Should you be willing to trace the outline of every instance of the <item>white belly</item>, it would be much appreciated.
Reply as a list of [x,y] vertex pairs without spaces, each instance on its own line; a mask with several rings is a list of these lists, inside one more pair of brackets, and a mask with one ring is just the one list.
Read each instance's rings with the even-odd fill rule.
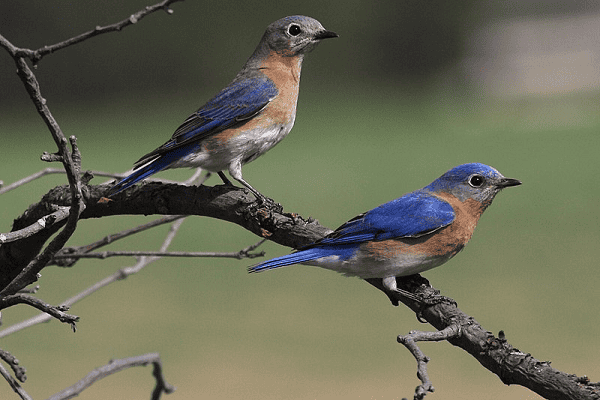
[[335,256],[319,258],[305,263],[305,265],[310,265],[332,270],[339,272],[347,276],[355,276],[362,279],[375,278],[382,278],[394,276],[407,276],[423,272],[441,265],[450,259],[453,255],[445,256],[428,256],[421,254],[404,254],[400,257],[385,259],[375,260],[371,258],[361,257],[360,253],[358,255],[345,260]]
[[228,139],[225,145],[213,146],[208,146],[203,142],[199,143],[197,150],[173,163],[168,168],[198,167],[213,172],[228,170],[231,165],[238,164],[245,164],[254,160],[269,150],[282,140],[291,131],[293,124],[294,123],[277,125],[268,129],[259,128],[245,131]]

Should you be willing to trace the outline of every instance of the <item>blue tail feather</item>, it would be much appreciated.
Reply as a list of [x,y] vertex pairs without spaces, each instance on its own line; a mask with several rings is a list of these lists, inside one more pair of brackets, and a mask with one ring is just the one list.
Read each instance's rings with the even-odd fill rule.
[[312,248],[306,250],[300,251],[272,259],[248,268],[248,272],[252,273],[255,272],[259,272],[277,268],[305,262],[320,258],[325,256],[321,248]]
[[195,143],[190,145],[175,149],[158,156],[155,160],[138,169],[131,174],[114,185],[109,191],[108,197],[120,192],[130,187],[140,181],[169,167],[174,162],[192,152],[196,145]]
[[158,159],[144,167],[137,170],[113,186],[110,190],[108,196],[114,195],[132,186],[138,182],[166,168],[170,163],[166,163],[165,160],[161,158],[162,159]]

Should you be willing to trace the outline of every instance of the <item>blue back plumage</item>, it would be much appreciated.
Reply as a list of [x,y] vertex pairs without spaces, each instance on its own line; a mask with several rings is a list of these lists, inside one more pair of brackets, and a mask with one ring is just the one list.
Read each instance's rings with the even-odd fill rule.
[[450,204],[428,193],[418,190],[391,201],[358,216],[344,224],[331,234],[316,243],[316,245],[327,244],[333,244],[354,243],[369,240],[384,240],[401,237],[414,237],[429,233],[451,223],[454,219],[454,211]]
[[232,83],[185,120],[177,129],[170,140],[158,148],[140,158],[134,165],[135,172],[119,182],[111,189],[111,195],[117,193],[158,172],[165,169],[174,162],[194,152],[197,148],[197,143],[203,139],[214,134],[243,123],[259,113],[279,92],[271,80],[261,74],[250,78],[246,77],[242,79],[238,76]]
[[169,141],[152,152],[142,157],[134,165],[138,167],[163,154],[176,148],[184,146],[191,142],[197,142],[209,136],[242,123],[256,115],[278,94],[278,90],[272,81],[262,74],[243,78],[239,77],[203,106],[185,120],[177,129]]

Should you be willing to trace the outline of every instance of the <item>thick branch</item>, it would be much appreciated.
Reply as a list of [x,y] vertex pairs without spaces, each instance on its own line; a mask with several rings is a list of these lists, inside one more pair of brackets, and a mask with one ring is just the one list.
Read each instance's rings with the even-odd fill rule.
[[[421,304],[392,294],[386,293],[394,303],[400,301],[416,312],[418,316],[441,331],[448,329],[459,334],[448,336],[447,340],[453,345],[461,348],[469,353],[487,369],[494,373],[507,385],[517,384],[528,388],[546,399],[579,400],[600,399],[600,384],[589,382],[586,377],[580,377],[562,372],[551,367],[550,362],[537,360],[530,354],[522,352],[510,345],[501,331],[499,339],[481,326],[477,321],[460,310],[452,300],[440,302],[434,306],[423,308]],[[417,293],[425,298],[432,298],[439,293],[430,286],[427,280],[418,275],[414,275],[406,278],[397,278],[398,287],[413,293]],[[369,279],[369,283],[385,292],[381,280]],[[434,335],[432,340],[437,340],[438,336]]]
[[[99,202],[109,186],[84,186],[84,193],[86,208],[79,218],[97,218],[114,215],[149,215],[153,214],[172,215],[192,215],[212,217],[235,223],[255,233],[285,246],[297,248],[307,244],[327,234],[330,230],[310,218],[306,220],[294,214],[281,214],[267,208],[259,208],[253,196],[246,190],[224,185],[212,187],[202,186],[189,186],[154,183],[150,183],[132,188],[105,201]],[[40,251],[46,240],[60,228],[64,222],[58,222],[30,237],[19,241],[3,244],[0,248],[0,288],[6,286],[32,259]],[[68,206],[70,202],[68,187],[60,186],[46,194],[39,203],[30,206],[13,224],[13,231],[20,230],[54,211],[57,206]]]

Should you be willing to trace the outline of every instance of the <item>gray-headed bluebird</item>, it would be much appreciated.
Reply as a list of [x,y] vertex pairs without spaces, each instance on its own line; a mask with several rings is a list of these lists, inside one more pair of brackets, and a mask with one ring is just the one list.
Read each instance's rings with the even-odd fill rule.
[[481,163],[470,163],[453,168],[427,186],[379,206],[350,220],[325,237],[291,254],[269,260],[249,268],[249,272],[257,272],[295,264],[313,265],[339,272],[347,276],[356,276],[364,279],[381,277],[385,289],[407,295],[397,287],[395,277],[416,274],[444,264],[464,247],[470,239],[480,217],[501,189],[522,184],[519,180],[506,178],[495,169]]
[[115,194],[160,171],[171,168],[198,167],[219,174],[224,183],[231,184],[222,171],[228,170],[231,176],[255,194],[259,200],[265,200],[263,196],[242,178],[242,165],[253,161],[281,141],[291,130],[295,119],[301,69],[304,55],[313,49],[322,39],[338,37],[336,33],[327,30],[315,19],[304,16],[288,16],[269,25],[255,51],[232,82],[218,94],[185,120],[166,143],[144,156],[134,164],[135,171],[109,189],[109,195]]

